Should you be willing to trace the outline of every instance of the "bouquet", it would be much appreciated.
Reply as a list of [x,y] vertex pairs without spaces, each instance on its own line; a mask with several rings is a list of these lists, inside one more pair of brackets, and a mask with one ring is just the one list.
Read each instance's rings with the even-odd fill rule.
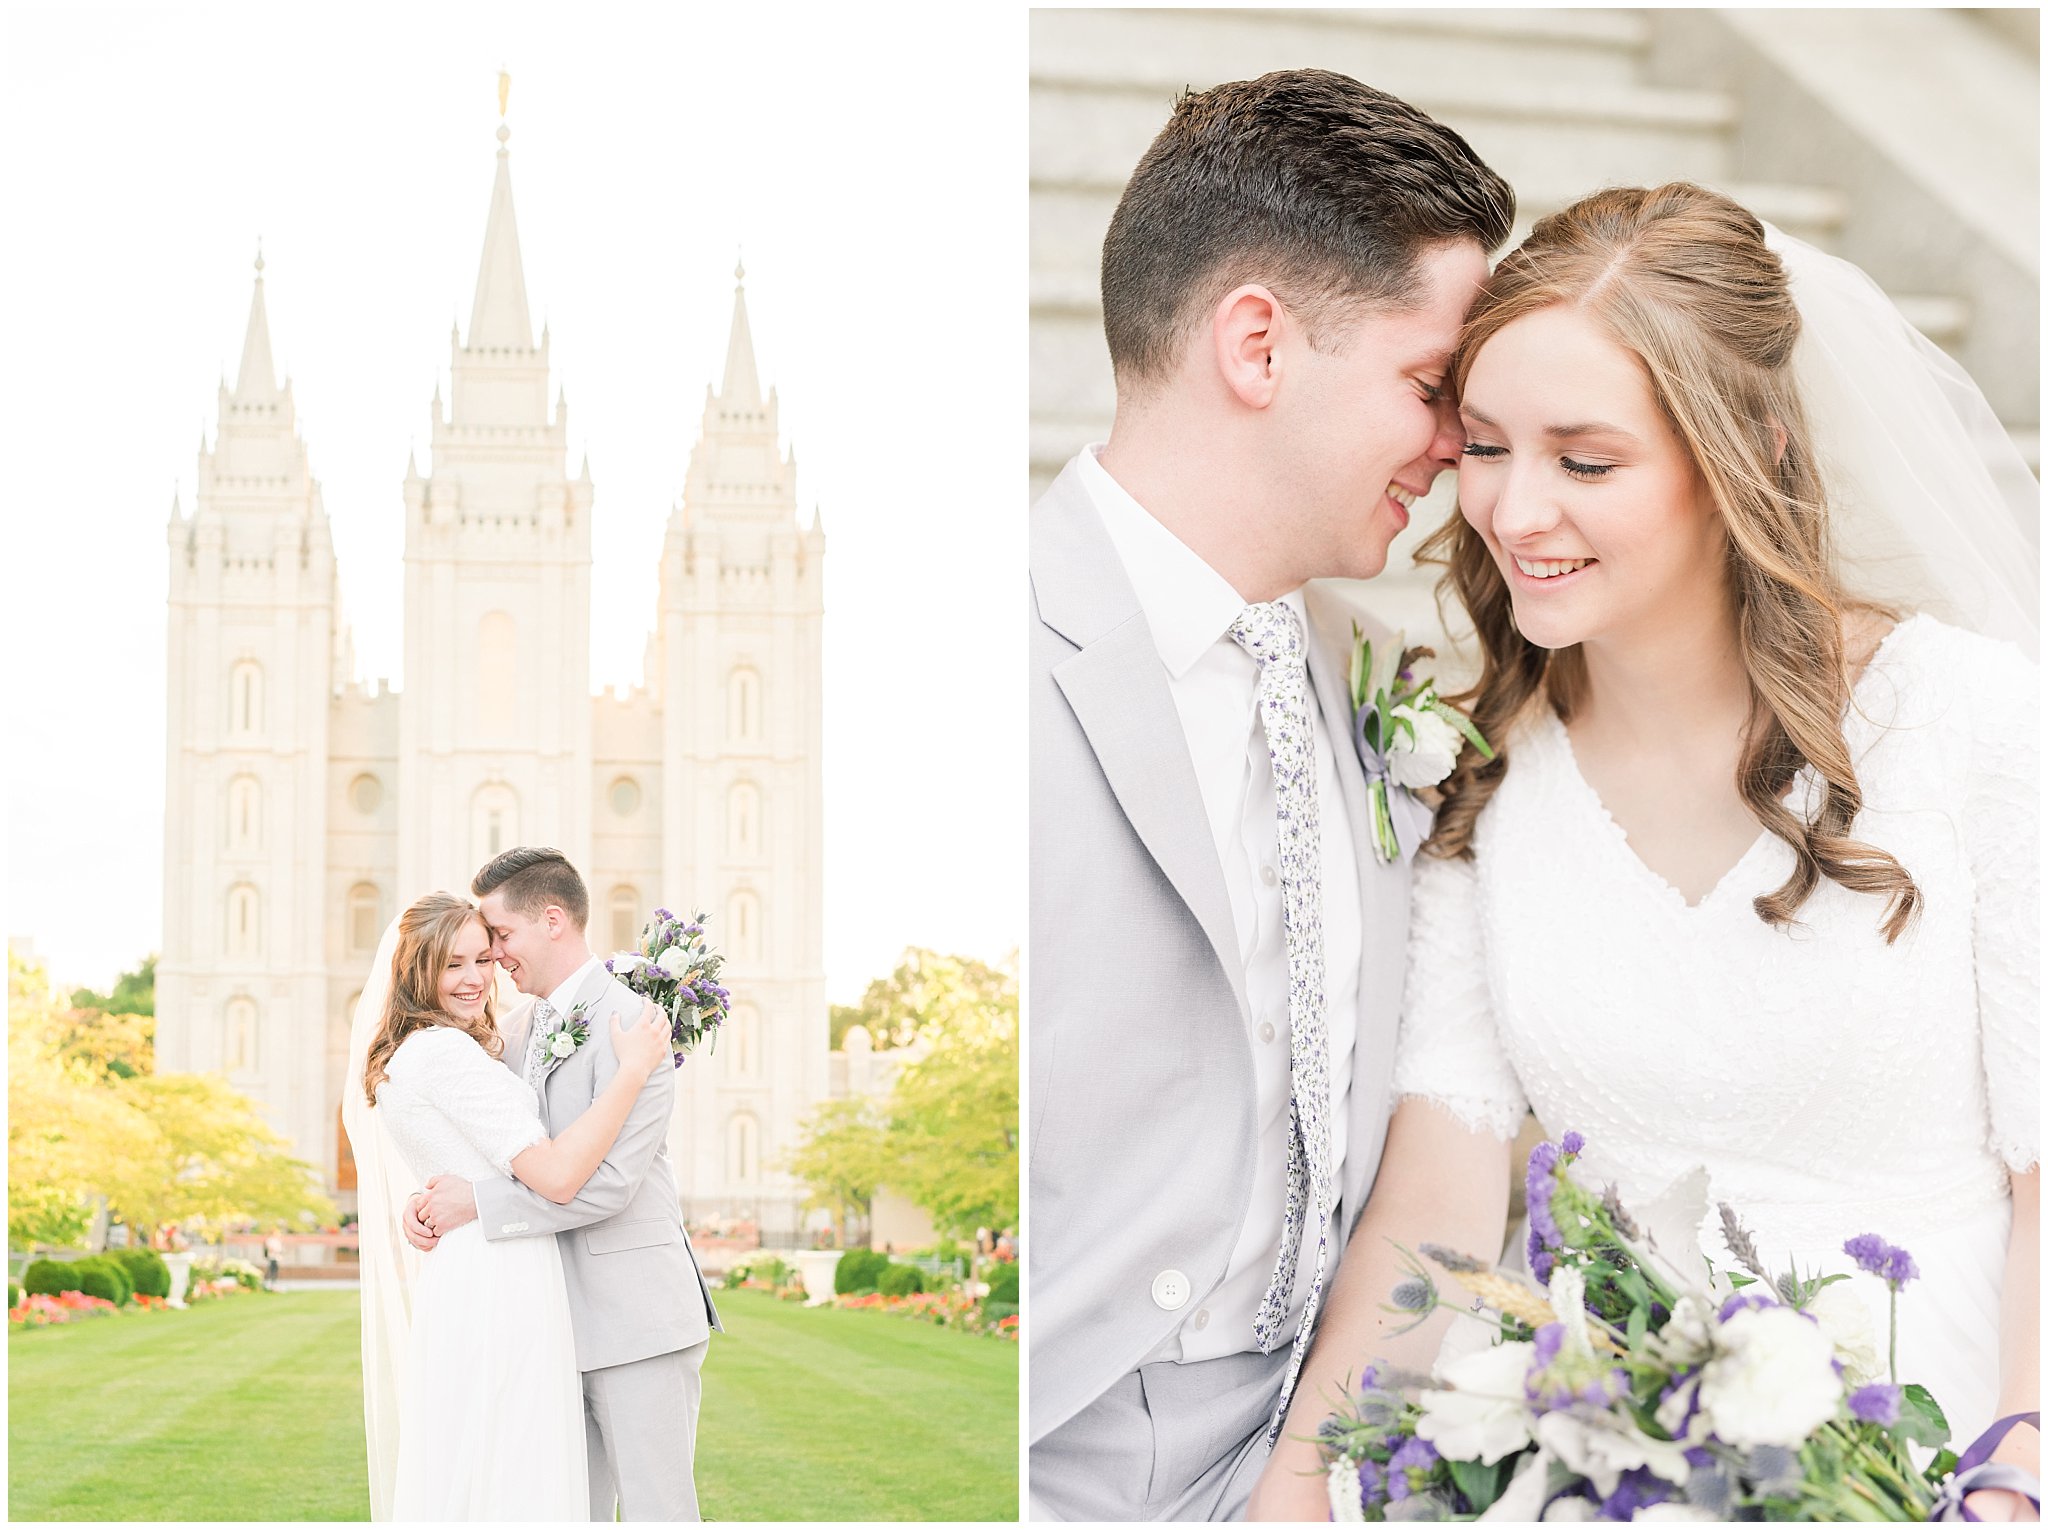
[[[1453,1331],[1428,1378],[1368,1365],[1357,1391],[1318,1430],[1333,1518],[1340,1522],[1401,1519],[1894,1520],[1961,1519],[1964,1492],[2006,1486],[2039,1496],[2022,1472],[1984,1462],[2012,1421],[2005,1420],[1957,1460],[1942,1410],[1925,1388],[1897,1381],[1896,1300],[1918,1271],[1909,1252],[1867,1234],[1844,1245],[1860,1270],[1886,1282],[1893,1333],[1885,1372],[1863,1303],[1833,1287],[1851,1276],[1769,1272],[1731,1206],[1719,1206],[1727,1246],[1742,1269],[1716,1272],[1697,1245],[1708,1202],[1706,1173],[1697,1169],[1634,1216],[1611,1188],[1592,1194],[1569,1172],[1585,1143],[1573,1131],[1531,1153],[1527,1184],[1532,1278],[1491,1268],[1464,1254],[1425,1243],[1387,1308],[1422,1322],[1443,1306],[1476,1320]],[[1914,1465],[1914,1445],[1936,1452],[1924,1468]],[[1437,1271],[1462,1291],[1447,1299]]]
[[635,950],[616,952],[604,966],[636,993],[651,1000],[669,1017],[674,1067],[681,1068],[687,1054],[708,1037],[715,1047],[716,1031],[729,1015],[730,995],[717,981],[724,960],[703,938],[708,915],[695,913],[685,922],[664,908],[657,908],[652,919],[643,927]]
[[1354,746],[1368,779],[1371,843],[1381,865],[1412,857],[1431,829],[1431,812],[1414,796],[1416,789],[1436,787],[1449,775],[1467,742],[1489,761],[1496,752],[1471,721],[1440,698],[1433,678],[1417,678],[1413,665],[1435,655],[1429,647],[1404,647],[1400,635],[1377,651],[1355,622],[1352,629],[1353,646],[1348,674]]

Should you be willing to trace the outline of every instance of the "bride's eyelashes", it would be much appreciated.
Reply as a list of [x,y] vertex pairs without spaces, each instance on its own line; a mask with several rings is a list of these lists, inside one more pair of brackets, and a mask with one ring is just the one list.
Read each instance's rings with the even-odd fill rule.
[[[1570,476],[1586,482],[1596,481],[1612,472],[1619,464],[1595,464],[1581,463],[1569,457],[1560,456],[1559,465]],[[1477,460],[1492,461],[1507,456],[1507,448],[1475,442],[1468,442],[1463,449],[1463,455]]]

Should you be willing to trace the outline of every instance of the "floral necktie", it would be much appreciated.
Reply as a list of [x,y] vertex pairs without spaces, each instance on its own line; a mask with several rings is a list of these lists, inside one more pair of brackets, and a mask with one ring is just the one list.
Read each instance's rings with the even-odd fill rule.
[[529,1034],[525,1073],[525,1081],[538,1093],[540,1089],[543,1076],[543,1060],[546,1054],[546,1042],[552,1031],[552,1023],[557,1013],[545,998],[536,1002]]
[[1311,1338],[1328,1264],[1333,1193],[1329,1121],[1329,1084],[1320,875],[1320,828],[1304,637],[1297,613],[1282,603],[1250,604],[1231,626],[1230,635],[1260,666],[1256,705],[1266,736],[1275,783],[1284,940],[1288,959],[1291,1095],[1287,1190],[1278,1263],[1254,1321],[1254,1336],[1262,1353],[1271,1353],[1284,1334],[1281,1329],[1295,1280],[1306,1214],[1311,1201],[1318,1219],[1315,1265],[1277,1405],[1266,1436],[1270,1444],[1278,1436]]

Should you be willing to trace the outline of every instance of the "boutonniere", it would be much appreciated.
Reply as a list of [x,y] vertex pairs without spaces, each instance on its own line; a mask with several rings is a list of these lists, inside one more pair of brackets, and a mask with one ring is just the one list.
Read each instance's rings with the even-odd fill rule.
[[579,1049],[588,1040],[589,1026],[585,1016],[589,1001],[577,1003],[566,1015],[555,1015],[553,1027],[547,1032],[543,1043],[544,1073],[548,1072]]
[[1439,699],[1434,678],[1417,678],[1412,667],[1418,660],[1435,657],[1428,647],[1404,648],[1401,635],[1378,650],[1354,622],[1349,680],[1354,743],[1368,780],[1372,846],[1380,864],[1412,858],[1433,824],[1431,810],[1415,797],[1415,789],[1436,786],[1449,775],[1462,749],[1468,742],[1490,761],[1496,752],[1468,718]]

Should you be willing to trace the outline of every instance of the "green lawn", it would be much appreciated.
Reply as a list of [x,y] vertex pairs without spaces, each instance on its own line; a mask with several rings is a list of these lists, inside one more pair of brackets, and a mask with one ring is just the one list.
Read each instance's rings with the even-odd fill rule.
[[[355,1292],[318,1292],[235,1298],[180,1313],[126,1315],[9,1336],[9,1518],[14,1519],[366,1519]],[[720,1520],[1015,1519],[1017,1511],[1018,1346],[873,1313],[801,1309],[750,1291],[720,1294],[727,1334],[715,1337],[707,1362],[696,1474],[705,1517]]]

